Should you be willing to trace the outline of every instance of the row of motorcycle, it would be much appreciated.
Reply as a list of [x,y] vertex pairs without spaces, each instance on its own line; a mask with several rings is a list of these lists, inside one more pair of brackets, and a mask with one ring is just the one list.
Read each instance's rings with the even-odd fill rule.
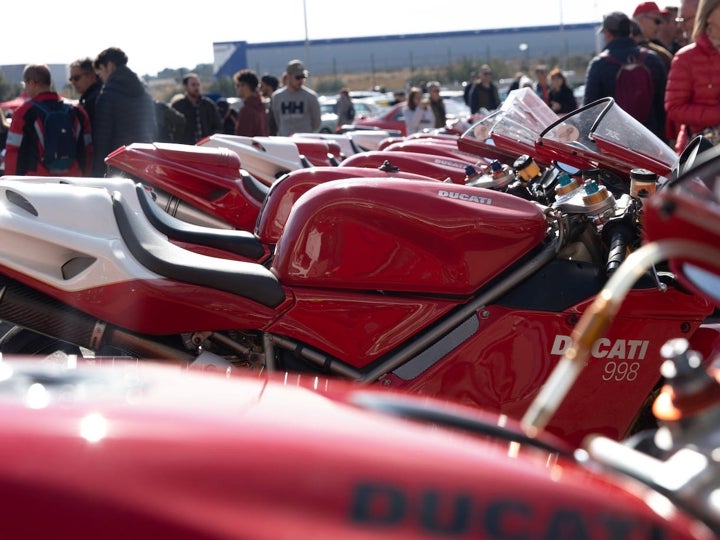
[[[106,158],[116,174],[104,179],[4,177],[0,183],[0,349],[4,358],[17,355],[150,359],[205,369],[323,379],[326,394],[358,392],[354,407],[483,435],[475,449],[514,447],[547,456],[537,482],[487,456],[480,471],[465,471],[484,480],[484,500],[491,501],[490,477],[534,492],[532,502],[509,499],[485,513],[481,538],[711,538],[720,533],[720,477],[717,473],[719,366],[713,361],[720,328],[711,322],[720,299],[720,209],[715,181],[720,157],[699,137],[679,157],[607,97],[559,119],[529,88],[512,92],[501,108],[458,134],[449,129],[402,138],[370,129],[336,135],[302,134],[288,138],[214,135],[192,147],[169,144],[130,144]],[[412,489],[396,489],[388,482],[353,487],[353,527],[413,537],[441,533],[477,535],[456,497],[428,523],[419,512],[419,526],[401,501]],[[490,411],[503,425],[471,416],[475,410]],[[439,400],[458,404],[459,410],[442,408]],[[535,453],[523,466],[538,468]],[[580,496],[577,513],[567,505]],[[584,482],[597,491],[580,494]],[[552,476],[564,467],[567,480]]]

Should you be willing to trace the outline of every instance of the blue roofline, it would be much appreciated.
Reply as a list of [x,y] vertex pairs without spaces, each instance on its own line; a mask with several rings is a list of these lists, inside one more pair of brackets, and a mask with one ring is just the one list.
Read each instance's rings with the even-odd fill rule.
[[[572,24],[536,26],[532,27],[517,27],[494,29],[473,30],[446,32],[405,34],[370,36],[344,38],[314,39],[308,40],[308,45],[324,45],[362,43],[382,41],[398,41],[414,39],[466,37],[479,36],[488,36],[502,34],[545,32],[562,29],[567,30],[585,30],[600,27],[600,22]],[[263,49],[267,48],[301,46],[305,44],[305,40],[296,40],[292,41],[281,41],[257,43],[247,43],[247,49]],[[239,43],[239,41],[226,41],[214,43],[218,44],[230,44]]]

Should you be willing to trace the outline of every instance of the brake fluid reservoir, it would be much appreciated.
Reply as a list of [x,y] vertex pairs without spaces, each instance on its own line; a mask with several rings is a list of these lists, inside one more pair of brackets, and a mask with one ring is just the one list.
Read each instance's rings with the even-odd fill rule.
[[640,198],[645,198],[655,193],[658,175],[646,169],[637,168],[630,171],[630,177],[631,183],[630,188],[630,192],[633,197]]
[[521,155],[513,164],[514,168],[523,181],[527,182],[540,175],[540,168],[532,157],[528,155]]

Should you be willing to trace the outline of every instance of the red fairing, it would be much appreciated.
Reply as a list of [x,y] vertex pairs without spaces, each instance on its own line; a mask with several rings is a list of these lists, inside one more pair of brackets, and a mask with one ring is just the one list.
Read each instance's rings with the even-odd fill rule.
[[[476,333],[448,355],[434,361],[412,360],[386,377],[386,384],[395,388],[448,399],[521,418],[571,341],[570,337],[579,316],[588,308],[588,301],[560,313],[508,309],[501,306],[489,306],[478,315],[475,323]],[[656,385],[663,360],[660,350],[670,336],[693,334],[709,311],[707,301],[671,288],[660,299],[653,289],[632,290],[624,303],[609,333],[594,344],[591,360],[546,429],[574,445],[579,445],[587,434],[600,433],[617,440],[625,436],[643,402]]]
[[273,184],[267,196],[261,211],[255,230],[255,234],[262,243],[268,245],[276,244],[284,228],[291,209],[296,200],[311,188],[325,182],[346,178],[364,177],[406,179],[433,181],[434,179],[411,173],[397,172],[386,172],[368,168],[342,166],[344,167],[314,167],[292,171]]
[[241,178],[240,160],[237,154],[227,149],[164,143],[134,143],[114,151],[106,159],[106,163],[173,195],[198,208],[226,222],[237,229],[252,231],[255,225],[262,201],[248,191]]
[[336,289],[400,291],[452,295],[471,295],[545,239],[546,221],[540,206],[506,194],[469,187],[410,180],[400,183],[388,180],[351,179],[327,183],[315,188],[299,199],[290,214],[285,230],[279,242],[272,268],[284,285]]
[[430,324],[456,306],[457,302],[445,299],[366,294],[348,292],[340,293],[336,290],[325,291],[316,289],[294,288],[295,301],[288,311],[267,329],[273,333],[292,337],[326,352],[359,369],[365,368],[381,356],[400,346]]
[[[122,364],[39,371],[37,365],[4,364],[0,425],[0,492],[2,496],[2,529],[5,538],[47,538],[49,530],[59,538],[90,539],[275,539],[283,538],[346,539],[389,538],[616,538],[619,530],[627,540],[654,538],[707,540],[711,537],[704,528],[665,500],[660,514],[651,506],[652,492],[639,484],[604,473],[602,467],[581,467],[569,458],[523,444],[513,447],[507,441],[480,437],[428,423],[410,422],[347,404],[359,399],[372,400],[376,393],[314,379],[320,393],[301,387],[307,383],[291,378],[286,384],[248,377],[230,379],[168,367]],[[493,426],[498,419],[459,407],[402,397],[417,407],[433,406]]]
[[396,151],[372,151],[359,153],[351,156],[342,162],[340,166],[374,168],[382,166],[386,161],[394,167],[398,167],[400,171],[409,172],[433,178],[440,181],[449,180],[457,184],[464,184],[467,174],[466,169],[469,165],[474,166],[478,163],[478,159],[468,156],[463,158],[442,156],[437,154]]

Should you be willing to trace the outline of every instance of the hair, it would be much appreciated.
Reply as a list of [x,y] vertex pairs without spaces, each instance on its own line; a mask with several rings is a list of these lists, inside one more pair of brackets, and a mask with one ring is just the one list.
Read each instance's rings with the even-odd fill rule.
[[116,47],[111,47],[104,50],[100,53],[98,55],[93,62],[93,66],[96,70],[101,66],[107,66],[108,63],[112,62],[117,67],[127,66],[128,56],[120,49]]
[[413,98],[417,95],[422,96],[422,92],[421,88],[417,87],[412,87],[408,94],[406,103],[408,108],[413,111],[417,108]]
[[183,86],[187,86],[188,82],[192,79],[196,79],[200,80],[200,78],[198,74],[194,72],[191,72],[182,77],[182,84]]
[[23,81],[31,81],[44,86],[51,86],[51,73],[49,67],[45,64],[29,64],[24,68],[23,75]]
[[248,84],[248,86],[254,90],[258,87],[259,83],[259,79],[254,71],[250,69],[244,69],[237,72],[233,75],[233,80],[237,83],[242,82]]
[[707,20],[710,15],[720,4],[720,0],[700,0],[698,6],[695,18],[695,22],[692,36],[695,41],[707,30]]
[[551,79],[556,76],[559,76],[562,80],[565,85],[567,81],[565,76],[563,72],[559,67],[556,67],[549,72],[549,76]]
[[266,74],[261,77],[261,81],[269,86],[273,89],[273,91],[277,90],[279,86],[279,80],[278,78],[274,76],[269,74]]
[[85,73],[94,73],[93,60],[87,56],[86,58],[78,59],[70,64],[70,68],[75,68],[80,70]]

